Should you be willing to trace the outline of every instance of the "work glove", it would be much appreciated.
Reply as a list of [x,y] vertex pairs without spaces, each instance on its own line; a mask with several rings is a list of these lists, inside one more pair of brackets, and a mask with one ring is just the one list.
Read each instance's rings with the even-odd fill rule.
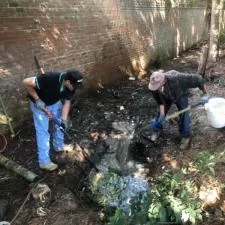
[[201,100],[203,104],[209,103],[208,102],[210,98],[211,97],[207,94],[206,94],[202,96]]
[[69,126],[68,121],[68,120],[61,119],[61,122],[60,127],[64,129],[65,130],[69,129],[68,128],[68,124]]
[[150,125],[153,131],[155,132],[159,132],[162,128],[162,124],[157,121],[157,119],[154,119],[150,121]]
[[36,105],[38,109],[43,110],[44,111],[46,107],[46,105],[41,99],[37,99],[35,102]]
[[160,116],[157,118],[157,122],[162,125],[165,120],[165,116],[163,115],[164,116]]

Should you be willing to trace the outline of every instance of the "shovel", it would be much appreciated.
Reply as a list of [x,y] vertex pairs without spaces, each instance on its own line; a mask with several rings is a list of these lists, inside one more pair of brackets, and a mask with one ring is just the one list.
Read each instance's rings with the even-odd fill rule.
[[[53,117],[52,118],[53,122],[57,125],[58,125],[59,128],[64,134],[68,139],[70,141],[74,142],[74,141],[71,135],[61,126],[61,122],[57,119]],[[97,172],[99,172],[99,170],[95,164],[91,159],[90,161],[90,158],[83,148],[77,144],[76,143],[77,148],[78,146],[81,151],[84,157],[96,171]]]
[[199,107],[197,106],[203,105],[206,103],[202,101],[198,101],[200,102],[197,102],[177,112],[173,113],[170,115],[166,116],[165,121],[168,121],[172,119],[177,118],[177,117],[185,112],[189,111],[194,108]]
[[73,139],[70,134],[66,131],[67,130],[63,128],[60,121],[56,118],[54,117],[52,117],[51,120],[58,126],[62,133],[64,133],[64,134],[70,142],[71,141],[73,140]]

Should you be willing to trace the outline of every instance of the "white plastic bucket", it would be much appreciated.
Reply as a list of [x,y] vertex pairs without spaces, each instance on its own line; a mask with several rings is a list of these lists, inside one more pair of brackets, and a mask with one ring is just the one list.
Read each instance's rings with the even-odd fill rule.
[[205,108],[207,116],[208,121],[212,127],[217,128],[221,128],[225,126],[225,99],[223,98],[211,98],[208,103],[205,104]]
[[10,225],[10,223],[6,221],[2,221],[1,220],[0,225]]

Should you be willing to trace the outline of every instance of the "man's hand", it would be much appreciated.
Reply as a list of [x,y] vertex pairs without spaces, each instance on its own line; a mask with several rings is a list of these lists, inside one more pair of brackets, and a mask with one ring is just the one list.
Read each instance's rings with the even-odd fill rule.
[[62,119],[61,122],[60,126],[65,130],[69,129],[68,128],[68,120],[66,120]]
[[204,94],[201,99],[201,100],[203,104],[208,103],[208,102],[210,98],[210,96],[208,94]]
[[162,115],[157,118],[157,122],[162,125],[165,120],[165,117],[166,116]]
[[39,109],[46,113],[47,116],[50,120],[52,117],[52,113],[49,111],[48,110],[46,107],[46,105],[42,100],[38,99],[35,101],[35,103],[36,105],[38,109]]
[[41,111],[45,111],[46,107],[46,105],[41,99],[37,99],[35,102],[36,105],[38,109],[43,110]]
[[151,127],[154,132],[159,132],[162,128],[162,124],[161,124],[155,119],[151,120],[150,123]]

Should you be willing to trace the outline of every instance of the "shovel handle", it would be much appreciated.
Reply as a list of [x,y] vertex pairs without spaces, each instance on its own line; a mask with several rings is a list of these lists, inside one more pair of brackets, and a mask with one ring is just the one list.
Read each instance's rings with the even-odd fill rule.
[[41,74],[42,75],[46,74],[45,73],[44,69],[42,68],[38,60],[36,55],[35,54],[34,59],[36,67]]
[[168,116],[167,115],[165,120],[167,121],[175,118],[176,118],[181,114],[185,112],[190,111],[191,107],[190,105],[189,107],[188,107],[184,109],[174,113]]
[[181,114],[185,112],[190,111],[191,109],[201,105],[204,105],[204,102],[200,101],[198,102],[193,104],[183,109],[168,116],[167,115],[165,121],[166,119],[166,121],[176,118]]
[[68,139],[69,140],[71,141],[72,139],[71,135],[62,127],[60,122],[58,121],[59,120],[53,117],[50,119],[52,119],[54,123],[55,123],[64,134]]

